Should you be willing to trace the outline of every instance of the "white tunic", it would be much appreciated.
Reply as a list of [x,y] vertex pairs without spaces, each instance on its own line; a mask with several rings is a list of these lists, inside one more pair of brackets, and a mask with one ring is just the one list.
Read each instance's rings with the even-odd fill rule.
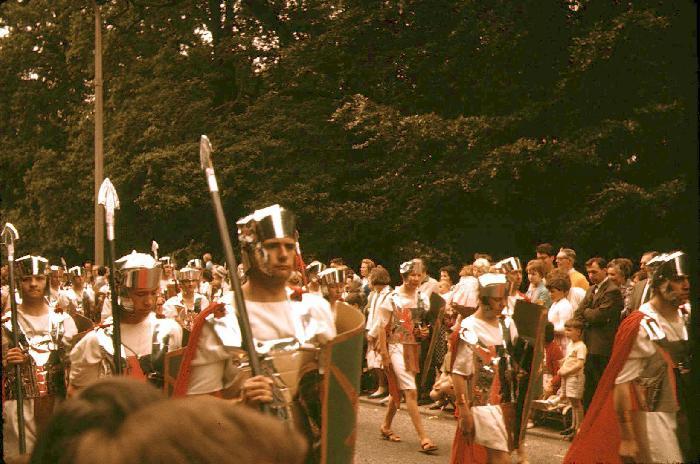
[[[639,414],[635,419],[644,422],[644,427],[635,427],[638,434],[642,430],[646,429],[646,436],[637,441],[644,461],[659,462],[682,462],[683,458],[677,438],[676,430],[677,426],[676,413],[656,411]],[[638,378],[657,349],[656,343],[652,340],[641,324],[638,333],[626,362],[616,378],[615,383],[620,384],[630,382]],[[638,310],[655,320],[663,332],[668,341],[688,340],[688,332],[680,311],[677,322],[670,322],[656,312],[651,304],[647,301]]]
[[478,305],[478,290],[479,286],[478,281],[474,276],[462,276],[455,287],[452,299],[452,303],[471,308],[476,308]]
[[[18,312],[18,322],[22,332],[26,335],[30,348],[29,354],[33,357],[37,365],[44,365],[48,360],[50,353],[47,349],[48,343],[52,340],[50,333],[58,324],[62,324],[64,333],[62,343],[67,348],[70,344],[72,338],[77,333],[77,329],[71,317],[65,313],[55,313],[51,309],[47,315],[35,316],[25,314],[19,307]],[[19,430],[17,418],[17,400],[8,400],[3,403],[3,457],[8,458],[18,456]],[[36,440],[36,426],[34,418],[34,399],[26,399],[23,401],[25,424],[25,439],[27,447],[27,452],[31,452]],[[3,338],[3,352],[8,349],[7,340]],[[4,325],[11,333],[11,324],[8,320]]]
[[[169,318],[177,318],[183,309],[193,310],[185,304],[182,293],[181,291],[179,294],[170,298],[163,304],[163,315]],[[209,300],[203,295],[195,292],[194,299],[194,303],[198,300],[200,301],[199,308],[200,312],[205,310],[209,305]]]
[[[153,333],[158,332],[158,340],[169,337],[168,343],[170,351],[182,348],[182,329],[175,321],[168,319],[158,319],[152,312],[145,320],[137,324],[120,323],[122,347],[122,357],[133,356],[138,357],[151,354],[153,349]],[[71,363],[70,384],[79,388],[84,387],[99,379],[100,375],[100,364],[106,355],[112,355],[114,351],[112,339],[101,327],[90,332],[77,343],[70,354]],[[111,319],[104,321],[109,324]]]
[[[246,306],[253,335],[256,342],[290,338],[295,338],[303,344],[311,342],[325,343],[336,336],[335,322],[329,303],[320,296],[304,293],[301,301],[285,300],[274,302],[256,302],[246,300]],[[230,387],[239,371],[233,364],[233,357],[241,353],[242,338],[232,303],[232,293],[228,293],[223,299],[228,302],[225,315],[216,319],[213,314],[209,315],[200,335],[193,361],[188,390],[188,394],[203,394],[215,392]]]
[[[467,377],[475,373],[474,353],[471,348],[477,341],[486,347],[504,345],[503,331],[499,322],[496,326],[472,315],[462,321],[460,328],[460,339],[458,343],[457,353],[452,372]],[[485,447],[508,452],[508,438],[502,411],[498,405],[487,404],[483,406],[473,406],[471,409],[474,421],[474,442]],[[512,341],[517,337],[517,329],[511,317],[505,317],[505,323]]]
[[83,293],[85,293],[85,299],[90,303],[91,307],[95,305],[95,294],[91,287],[84,287],[83,292],[77,293],[72,287],[59,291],[58,300],[58,306],[67,311],[76,311],[85,316],[85,310],[83,307]]

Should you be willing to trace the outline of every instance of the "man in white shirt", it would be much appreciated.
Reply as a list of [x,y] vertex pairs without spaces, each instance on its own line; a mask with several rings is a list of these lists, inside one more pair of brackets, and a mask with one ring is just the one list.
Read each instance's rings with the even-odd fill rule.
[[22,384],[24,426],[27,451],[31,452],[37,436],[48,419],[56,403],[65,396],[65,370],[67,366],[67,351],[77,330],[72,318],[67,314],[56,310],[46,302],[48,261],[44,257],[27,255],[16,260],[21,292],[22,302],[17,308],[17,320],[19,328],[19,346],[16,346],[11,321],[3,319],[2,330],[3,377],[3,454],[6,459],[18,455],[19,429],[15,384],[16,366],[19,365]]
[[[336,334],[334,318],[329,304],[323,297],[305,292],[301,301],[292,300],[288,297],[286,282],[294,269],[297,237],[296,222],[293,213],[277,205],[255,211],[237,222],[242,254],[242,263],[247,279],[242,288],[253,336],[259,347],[272,340],[295,340],[302,344],[307,343],[316,344],[330,341]],[[185,393],[189,395],[206,394],[234,398],[255,407],[262,403],[269,403],[273,401],[272,379],[261,375],[242,380],[246,375],[234,362],[234,356],[239,359],[242,352],[240,330],[233,305],[232,293],[223,296],[228,305],[217,312],[206,311],[200,315],[191,335],[188,350],[194,350],[190,375],[180,374],[175,394]]]
[[[119,270],[120,302],[121,359],[124,375],[149,381],[157,387],[163,387],[163,358],[168,351],[179,349],[182,343],[182,329],[174,320],[156,317],[154,311],[160,288],[161,266],[151,255],[134,252],[120,259],[121,266]],[[76,344],[71,352],[70,393],[74,393],[102,377],[111,375],[115,372],[112,318],[108,317],[99,329],[90,332]]]
[[95,305],[95,296],[94,292],[90,286],[85,284],[86,271],[83,267],[75,266],[68,270],[71,282],[71,287],[60,292],[58,299],[58,306],[70,314],[78,313],[89,318],[92,316],[93,309]]

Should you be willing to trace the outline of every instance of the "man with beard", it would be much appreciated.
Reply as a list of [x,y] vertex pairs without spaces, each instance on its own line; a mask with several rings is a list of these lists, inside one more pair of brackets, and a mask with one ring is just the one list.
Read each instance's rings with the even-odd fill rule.
[[[49,418],[58,399],[65,397],[64,375],[67,361],[67,352],[72,338],[77,332],[76,326],[70,316],[49,306],[46,300],[48,262],[44,257],[28,255],[15,260],[19,276],[22,302],[17,308],[19,334],[13,334],[11,322],[3,319],[2,330],[3,378],[3,435],[4,455],[6,459],[17,455],[19,434],[15,385],[15,366],[20,364],[23,388],[25,428],[27,451],[31,451],[37,436]],[[19,337],[19,346],[14,345],[15,335]]]
[[652,299],[627,317],[619,327],[610,362],[599,384],[578,436],[574,441],[564,461],[578,463],[601,462],[694,462],[697,458],[688,434],[688,400],[693,393],[690,382],[691,348],[688,336],[689,330],[680,307],[688,301],[689,285],[683,252],[675,252],[655,257],[654,262],[655,268],[650,278]]

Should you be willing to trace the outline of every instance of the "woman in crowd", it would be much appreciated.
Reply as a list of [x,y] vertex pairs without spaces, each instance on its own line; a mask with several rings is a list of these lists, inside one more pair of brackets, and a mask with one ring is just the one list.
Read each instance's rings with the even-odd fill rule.
[[563,352],[565,352],[568,341],[564,333],[565,323],[573,316],[574,310],[570,302],[567,297],[571,287],[571,282],[567,273],[554,270],[547,277],[547,288],[551,296],[553,302],[548,311],[548,321],[553,324],[554,328],[555,339],[559,344]]

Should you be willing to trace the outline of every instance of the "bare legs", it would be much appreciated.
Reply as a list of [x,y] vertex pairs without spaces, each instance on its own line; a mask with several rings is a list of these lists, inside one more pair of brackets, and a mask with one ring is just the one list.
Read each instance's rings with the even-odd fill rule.
[[374,374],[377,380],[378,389],[373,393],[378,394],[382,394],[387,391],[386,380],[386,376],[383,369],[373,369]]
[[584,414],[582,400],[575,398],[567,398],[571,402],[572,408],[572,429],[574,430],[574,434],[578,433],[578,431],[582,423]]
[[[406,402],[406,407],[415,429],[419,438],[422,442],[428,438],[425,432],[418,407],[417,400],[417,390],[403,390]],[[391,397],[387,406],[387,411],[381,428],[385,431],[389,431],[398,408],[396,406]]]

